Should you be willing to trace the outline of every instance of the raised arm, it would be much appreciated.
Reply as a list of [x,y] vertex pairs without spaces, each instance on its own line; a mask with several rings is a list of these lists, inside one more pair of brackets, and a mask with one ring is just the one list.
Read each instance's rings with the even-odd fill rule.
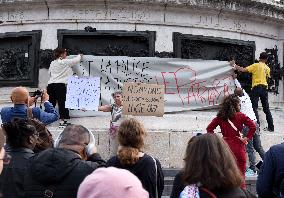
[[59,119],[59,115],[58,113],[53,106],[49,101],[45,101],[47,102],[44,102],[45,111],[41,111],[40,114],[40,119],[43,123],[48,124],[49,124],[58,120]]
[[46,125],[56,121],[59,119],[59,115],[58,113],[53,106],[48,100],[49,100],[49,95],[48,95],[46,90],[44,90],[43,93],[42,97],[42,101],[44,105],[45,111],[41,110],[40,108],[36,107],[32,109],[33,115]]
[[112,105],[105,105],[98,107],[99,112],[100,111],[107,112],[111,112],[112,107],[110,106]]
[[237,79],[235,79],[235,83],[236,87],[241,88],[242,88],[241,85]]
[[247,68],[240,67],[240,66],[235,63],[235,60],[231,60],[233,61],[230,61],[230,65],[236,70],[240,71],[241,72],[248,72]]
[[243,92],[244,95],[248,97],[249,97],[247,93],[242,87],[238,80],[236,79],[235,78],[235,83],[236,87],[241,88]]
[[69,65],[70,66],[76,65],[76,64],[80,63],[82,56],[82,54],[77,55],[76,57],[69,59],[64,58],[66,59],[59,59],[58,62]]

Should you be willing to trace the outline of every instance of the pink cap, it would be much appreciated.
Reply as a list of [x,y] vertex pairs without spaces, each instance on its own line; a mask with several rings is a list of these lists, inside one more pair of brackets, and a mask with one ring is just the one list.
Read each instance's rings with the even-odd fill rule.
[[91,175],[87,176],[81,184],[79,188],[77,198],[105,198],[109,197],[114,198],[143,198],[149,198],[148,192],[144,190],[140,181],[137,177],[127,170],[112,167],[107,168],[100,168],[94,171]]

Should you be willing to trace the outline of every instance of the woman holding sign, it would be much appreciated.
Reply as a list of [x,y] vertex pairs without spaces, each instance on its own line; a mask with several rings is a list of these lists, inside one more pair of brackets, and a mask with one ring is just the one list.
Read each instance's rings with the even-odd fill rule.
[[112,97],[114,100],[114,104],[101,106],[97,109],[100,111],[107,112],[111,112],[111,119],[110,123],[109,134],[114,141],[113,142],[113,153],[116,154],[118,146],[117,133],[118,127],[120,124],[122,115],[123,101],[123,96],[121,91],[117,91],[113,93],[112,92]]
[[66,59],[67,55],[67,53],[66,49],[57,48],[54,52],[55,60],[51,62],[49,70],[50,76],[50,78],[48,82],[47,91],[49,95],[49,100],[55,108],[56,104],[56,102],[58,103],[60,118],[63,122],[61,125],[66,123],[67,122],[63,120],[66,119],[70,119],[69,114],[69,112],[67,108],[65,108],[66,94],[66,85],[68,81],[68,77],[72,75],[73,74],[72,69],[71,67],[81,62],[82,54],[80,54],[74,58],[70,59]]

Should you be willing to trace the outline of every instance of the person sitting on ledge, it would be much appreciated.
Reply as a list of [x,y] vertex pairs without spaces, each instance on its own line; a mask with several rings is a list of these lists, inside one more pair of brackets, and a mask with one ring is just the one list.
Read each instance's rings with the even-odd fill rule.
[[175,176],[172,192],[170,198],[211,198],[215,197],[222,198],[255,198],[257,197],[241,187],[243,180],[241,173],[237,165],[236,160],[227,143],[222,138],[215,134],[206,133],[208,134],[197,136],[190,139],[187,145],[185,156],[184,160],[185,164],[182,170]]
[[42,97],[42,102],[44,106],[45,110],[43,110],[39,107],[30,107],[37,98],[35,97],[29,97],[29,93],[27,89],[24,87],[17,87],[12,90],[11,98],[10,96],[12,102],[14,103],[14,107],[6,107],[2,108],[1,113],[1,118],[3,123],[10,122],[15,118],[35,118],[37,119],[46,125],[56,121],[59,119],[59,115],[53,106],[48,100],[49,100],[49,95],[44,91],[41,97]]

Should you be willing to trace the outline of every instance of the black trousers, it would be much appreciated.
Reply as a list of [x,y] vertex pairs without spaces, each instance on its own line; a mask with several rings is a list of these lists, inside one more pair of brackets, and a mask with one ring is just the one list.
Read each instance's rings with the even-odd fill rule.
[[62,83],[52,83],[47,86],[47,92],[49,95],[49,100],[55,108],[56,104],[57,101],[59,108],[60,119],[70,119],[69,112],[70,111],[66,108],[65,107],[66,95],[67,89],[66,84]]
[[261,85],[259,85],[252,88],[251,95],[252,106],[256,116],[258,124],[260,125],[258,111],[258,102],[260,98],[260,100],[262,104],[263,110],[266,116],[266,119],[268,124],[268,128],[272,130],[274,130],[273,118],[272,117],[269,107],[268,97],[268,93],[266,87]]

